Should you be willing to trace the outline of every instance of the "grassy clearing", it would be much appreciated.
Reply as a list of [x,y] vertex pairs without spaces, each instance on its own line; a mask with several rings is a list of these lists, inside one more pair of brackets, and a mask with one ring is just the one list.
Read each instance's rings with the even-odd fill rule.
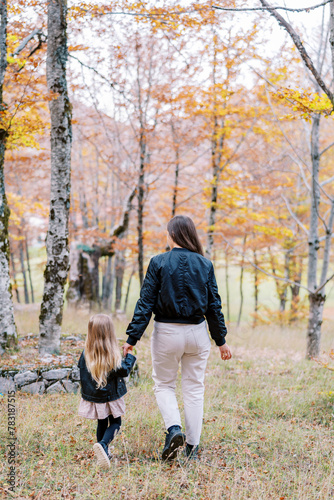
[[[318,500],[334,498],[334,463],[333,396],[327,393],[333,389],[333,373],[303,359],[305,340],[303,331],[263,327],[255,331],[245,329],[238,332],[231,328],[229,340],[235,356],[230,362],[223,363],[218,357],[218,352],[213,347],[207,369],[205,411],[200,461],[187,466],[182,457],[171,464],[161,463],[157,453],[163,444],[164,430],[152,389],[149,338],[144,338],[137,349],[141,375],[140,385],[129,390],[122,435],[116,438],[112,468],[108,471],[98,471],[91,450],[95,440],[95,422],[79,418],[76,413],[80,395],[32,396],[17,394],[18,422],[17,497],[23,499],[155,499],[278,499]],[[5,452],[7,420],[3,418],[1,422],[1,475],[5,478],[7,471]],[[330,349],[333,341],[329,329],[324,334],[323,345]],[[6,399],[1,399],[1,414],[6,416]],[[86,318],[81,317],[73,332],[80,330]]]

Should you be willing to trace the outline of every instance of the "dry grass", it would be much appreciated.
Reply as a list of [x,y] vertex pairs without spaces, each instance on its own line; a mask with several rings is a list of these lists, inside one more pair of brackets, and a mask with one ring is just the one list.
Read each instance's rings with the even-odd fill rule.
[[[129,389],[122,435],[116,438],[112,468],[108,471],[100,471],[96,466],[92,452],[95,434],[95,423],[76,416],[80,396],[66,395],[39,396],[17,395],[18,420],[17,497],[23,499],[164,499],[275,499],[321,500],[334,498],[334,465],[333,396],[327,393],[333,389],[333,373],[303,359],[305,344],[303,329],[281,331],[275,327],[262,327],[254,331],[246,328],[238,332],[231,329],[229,340],[235,356],[229,363],[220,361],[216,349],[212,349],[207,372],[206,385],[205,414],[199,462],[187,465],[181,457],[172,464],[161,463],[157,453],[163,443],[164,431],[152,390],[149,338],[145,338],[139,345],[138,356],[141,375],[140,385]],[[5,477],[7,473],[7,464],[4,452],[7,435],[7,420],[3,417],[1,425],[1,474]],[[72,317],[73,333],[80,331],[87,324],[83,314],[79,319]],[[329,324],[323,340],[324,348],[332,347]],[[2,397],[1,414],[6,415],[6,400]]]

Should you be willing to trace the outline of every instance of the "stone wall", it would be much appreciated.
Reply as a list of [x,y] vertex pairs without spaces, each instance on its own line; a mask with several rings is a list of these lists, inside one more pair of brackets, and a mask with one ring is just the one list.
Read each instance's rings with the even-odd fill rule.
[[64,367],[47,367],[27,370],[17,369],[12,369],[0,370],[0,393],[5,395],[9,391],[20,391],[25,393],[36,394],[71,393],[77,393],[80,387],[79,381],[80,376],[78,367],[74,365],[72,368]]
[[[64,367],[45,367],[34,369],[0,369],[0,395],[6,394],[10,391],[20,391],[25,393],[36,394],[73,393],[77,393],[80,387],[80,377],[79,368],[74,364],[72,368]],[[128,385],[134,385],[138,384],[139,374],[138,364],[136,363],[129,376],[125,380]]]

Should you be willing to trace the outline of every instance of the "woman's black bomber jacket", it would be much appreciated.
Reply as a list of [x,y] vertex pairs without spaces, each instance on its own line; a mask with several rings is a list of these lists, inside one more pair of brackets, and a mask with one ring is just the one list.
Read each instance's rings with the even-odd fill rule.
[[199,254],[184,248],[175,247],[170,251],[156,256],[151,259],[134,313],[133,318],[127,329],[127,343],[134,346],[143,334],[150,320],[152,313],[155,314],[155,322],[198,324],[206,319],[210,333],[217,346],[225,345],[226,328],[212,262]]
[[98,403],[103,403],[117,400],[126,394],[127,390],[123,377],[127,377],[130,373],[136,361],[136,357],[129,353],[126,356],[122,361],[121,367],[116,370],[112,370],[107,377],[107,384],[105,387],[97,389],[97,383],[92,377],[87,368],[83,351],[80,357],[78,364],[80,372],[81,392],[82,398],[87,401]]

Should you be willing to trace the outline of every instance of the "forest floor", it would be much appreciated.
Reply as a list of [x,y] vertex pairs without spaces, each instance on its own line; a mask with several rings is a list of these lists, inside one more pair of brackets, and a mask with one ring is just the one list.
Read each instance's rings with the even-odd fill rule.
[[[7,440],[7,419],[2,417],[0,426],[1,456],[0,473],[2,477],[0,495],[23,499],[134,499],[203,499],[306,500],[334,499],[334,373],[315,362],[304,360],[305,342],[305,326],[282,330],[275,326],[262,326],[254,330],[246,326],[238,330],[231,326],[228,340],[233,352],[233,359],[228,362],[221,362],[216,348],[212,348],[207,370],[204,421],[199,462],[187,463],[181,454],[173,463],[164,463],[158,458],[164,439],[164,428],[154,397],[151,375],[150,342],[148,336],[139,343],[137,353],[140,372],[139,385],[130,388],[126,397],[127,411],[123,421],[123,431],[114,441],[112,465],[109,470],[99,470],[95,462],[92,449],[95,439],[95,422],[76,416],[80,395],[65,394],[36,396],[16,393],[17,427],[16,492],[10,496],[7,491],[6,480],[9,468],[5,451]],[[79,333],[86,323],[86,312],[75,319],[69,312],[64,321],[69,333]],[[323,337],[323,349],[328,353],[333,346],[333,324],[326,322]],[[1,415],[7,415],[7,398],[2,396],[0,404]],[[124,330],[122,324],[118,323],[116,328]],[[178,398],[182,401],[179,383]]]

